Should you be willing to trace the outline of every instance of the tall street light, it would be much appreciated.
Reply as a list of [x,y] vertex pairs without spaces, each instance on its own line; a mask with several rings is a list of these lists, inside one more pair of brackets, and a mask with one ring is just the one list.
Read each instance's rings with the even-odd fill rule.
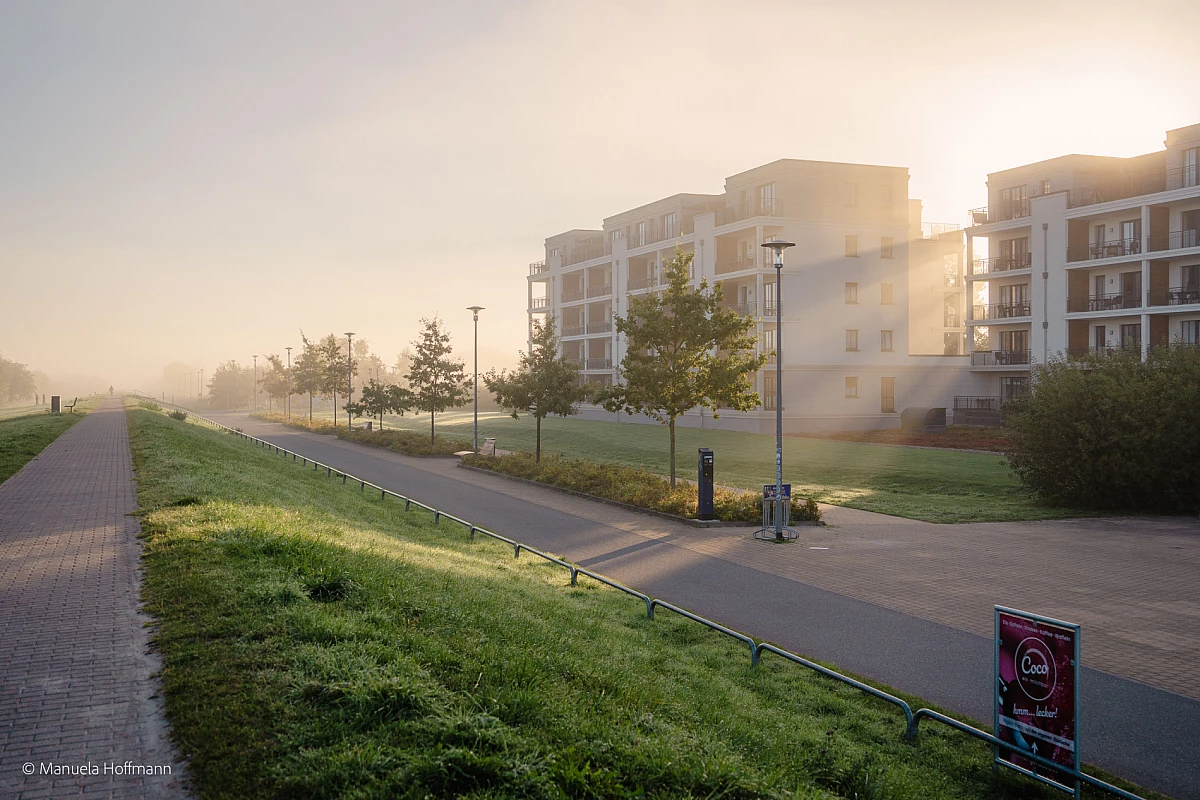
[[254,388],[253,399],[253,411],[257,412],[257,385],[258,381],[257,376],[257,354],[252,355],[253,363]]
[[290,420],[290,400],[292,392],[292,388],[291,384],[292,380],[291,367],[291,352],[293,347],[289,346],[285,348],[288,355],[288,362],[287,383],[288,393],[286,406],[287,408],[287,415]]
[[345,332],[348,339],[347,349],[348,355],[348,374],[347,409],[347,421],[348,431],[352,429],[352,413],[349,408],[352,398],[352,377],[353,365],[351,343],[354,332]]
[[479,311],[484,310],[484,307],[472,306],[467,309],[473,312],[474,328],[474,413],[473,436],[473,453],[479,454],[478,437],[478,325]]
[[773,252],[776,273],[775,292],[776,315],[775,344],[776,376],[776,485],[774,527],[774,542],[785,542],[784,509],[782,470],[782,352],[781,309],[782,305],[781,284],[781,275],[783,263],[783,251],[795,245],[791,242],[779,241],[771,241],[761,245]]

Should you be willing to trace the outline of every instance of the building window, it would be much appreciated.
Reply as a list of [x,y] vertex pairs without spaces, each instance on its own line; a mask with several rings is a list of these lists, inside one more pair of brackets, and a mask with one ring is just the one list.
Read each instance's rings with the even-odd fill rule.
[[856,183],[847,183],[847,207],[856,207],[858,204],[858,187]]
[[855,235],[845,235],[845,257],[858,257],[858,237]]
[[893,237],[882,237],[881,242],[881,258],[885,258],[889,259],[893,258]]
[[845,285],[845,304],[858,304],[858,282],[847,282]]
[[845,377],[845,397],[848,399],[855,399],[859,397],[858,386],[858,377]]
[[775,183],[770,183],[758,187],[759,197],[759,212],[768,215],[773,215],[775,212]]
[[1041,188],[1040,195],[1046,195],[1050,193],[1050,189],[1051,183],[1049,179],[1045,179],[1041,181]]
[[960,344],[963,340],[965,336],[955,333],[949,332],[945,332],[943,336],[943,355],[956,355],[960,354]]
[[1028,391],[1028,378],[1021,376],[1016,377],[1000,377],[1001,403],[1002,406],[1008,402],[1024,394]]
[[893,187],[889,184],[881,187],[882,207],[889,209],[893,207]]
[[895,413],[895,377],[881,377],[881,413]]
[[612,242],[618,241],[621,237],[621,230],[614,230],[610,232],[610,238]]
[[776,348],[776,331],[772,328],[768,328],[763,330],[762,339],[762,352],[771,354],[769,361],[774,361],[774,355]]
[[856,351],[859,349],[858,344],[858,337],[859,331],[856,329],[847,329],[845,333],[845,351]]
[[944,256],[943,271],[943,278],[944,286],[949,287],[957,287],[963,285],[963,277],[958,254],[950,254]]
[[554,248],[550,250],[550,258],[557,258],[560,256],[560,252],[559,248]]
[[674,238],[676,235],[676,216],[673,212],[663,216],[663,232],[665,238]]
[[881,304],[886,305],[891,305],[894,301],[894,285],[891,283],[883,283],[881,286]]
[[764,313],[773,316],[777,314],[776,301],[776,284],[773,282],[763,284],[764,294]]
[[637,223],[635,241],[633,246],[636,247],[642,246],[646,244],[647,223],[643,221]]
[[1183,156],[1182,183],[1184,187],[1192,187],[1200,185],[1200,148],[1191,148],[1184,151]]
[[1186,320],[1181,323],[1181,341],[1190,345],[1195,345],[1200,344],[1200,320]]
[[762,406],[765,410],[774,410],[776,406],[776,376],[772,373],[766,373],[764,376],[763,385]]
[[881,330],[881,351],[886,352],[893,352],[894,349],[893,344],[893,330]]

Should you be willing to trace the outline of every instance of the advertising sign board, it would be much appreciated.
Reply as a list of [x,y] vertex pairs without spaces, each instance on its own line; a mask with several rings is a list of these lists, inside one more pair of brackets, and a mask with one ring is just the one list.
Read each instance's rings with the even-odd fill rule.
[[997,693],[994,716],[994,736],[1014,746],[1010,749],[996,747],[996,762],[1078,795],[1078,784],[1067,785],[1058,773],[1021,756],[1023,750],[1077,770],[1080,763],[1078,743],[1079,655],[1080,638],[1078,625],[1012,609],[995,606],[995,685]]

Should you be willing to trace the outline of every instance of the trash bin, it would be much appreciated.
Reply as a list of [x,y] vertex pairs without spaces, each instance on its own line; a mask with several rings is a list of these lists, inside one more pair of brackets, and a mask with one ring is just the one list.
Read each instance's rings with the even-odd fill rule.
[[698,463],[698,504],[697,519],[702,520],[714,520],[714,461],[713,450],[706,448],[699,448]]
[[778,509],[780,513],[778,518],[782,520],[782,528],[788,527],[790,520],[790,484],[786,483],[782,485],[782,504],[776,494],[776,484],[763,485],[763,530],[775,529]]
[[60,413],[60,396],[52,395],[51,398],[51,413]]

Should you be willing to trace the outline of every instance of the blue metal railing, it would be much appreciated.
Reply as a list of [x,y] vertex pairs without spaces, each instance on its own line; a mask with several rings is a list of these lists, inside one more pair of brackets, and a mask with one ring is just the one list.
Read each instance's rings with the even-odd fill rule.
[[[325,467],[330,478],[336,472],[346,484],[347,479],[360,483],[360,492],[368,487],[380,491],[382,501],[389,496],[404,500],[406,512],[413,506],[433,514],[435,523],[444,518],[467,527],[472,543],[478,533],[512,546],[515,559],[523,551],[539,557],[569,570],[571,586],[577,585],[578,576],[582,575],[643,601],[648,618],[653,620],[655,607],[666,609],[749,646],[752,666],[757,666],[763,653],[770,653],[817,672],[826,677],[853,687],[873,697],[898,707],[905,716],[905,741],[916,742],[920,721],[927,719],[944,724],[963,733],[1005,750],[1014,750],[1012,743],[1004,742],[990,733],[928,708],[921,708],[914,712],[905,700],[767,642],[757,642],[751,637],[665,601],[655,598],[546,552],[504,536],[403,495],[274,444],[200,416],[193,411],[192,416],[198,420],[282,455],[290,455],[305,466],[311,461],[315,471]],[[1020,750],[1020,756],[1072,779],[1109,793],[1123,800],[1141,800],[1145,799],[1088,774],[1052,761],[1033,752]]]

